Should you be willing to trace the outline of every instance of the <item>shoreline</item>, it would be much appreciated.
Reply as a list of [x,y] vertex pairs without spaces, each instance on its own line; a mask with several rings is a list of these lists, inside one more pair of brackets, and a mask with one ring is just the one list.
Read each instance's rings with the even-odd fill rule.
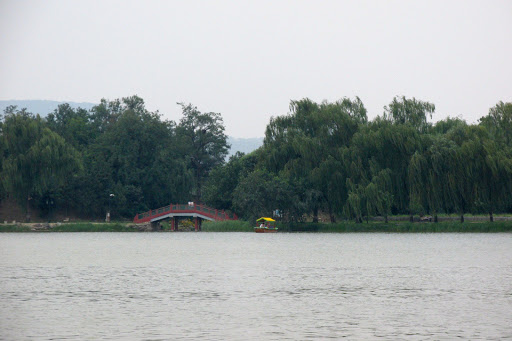
[[[277,227],[281,233],[495,233],[512,232],[512,221],[498,221],[492,222],[473,221],[464,223],[449,221],[435,223],[431,222],[400,222],[382,223],[378,222],[362,223],[345,222],[337,223],[278,223]],[[99,223],[93,222],[82,222],[78,223],[34,223],[0,224],[0,233],[33,233],[56,232],[167,232],[171,233],[178,232],[195,232],[188,229],[177,231],[171,231],[169,227],[164,224],[157,229],[153,230],[150,225],[135,224],[126,222]],[[205,222],[200,232],[253,232],[253,226],[249,221],[233,221]]]

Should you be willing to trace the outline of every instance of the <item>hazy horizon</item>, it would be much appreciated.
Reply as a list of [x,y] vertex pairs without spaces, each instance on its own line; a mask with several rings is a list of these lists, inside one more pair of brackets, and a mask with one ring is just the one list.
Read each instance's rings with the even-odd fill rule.
[[289,102],[307,97],[318,102],[325,100],[332,102],[342,98],[359,96],[368,110],[368,119],[374,119],[395,96],[404,96],[434,103],[437,109],[431,121],[458,116],[473,124],[499,101],[512,102],[512,64],[509,60],[512,53],[512,1],[356,1],[279,1],[215,2],[141,1],[8,1],[0,1],[0,47],[0,100],[47,100],[98,103],[101,98],[114,99],[137,94],[144,99],[148,110],[158,110],[166,119],[179,120],[181,109],[177,102],[193,103],[202,112],[219,112],[223,115],[227,134],[234,137],[261,137],[271,117],[288,113]]

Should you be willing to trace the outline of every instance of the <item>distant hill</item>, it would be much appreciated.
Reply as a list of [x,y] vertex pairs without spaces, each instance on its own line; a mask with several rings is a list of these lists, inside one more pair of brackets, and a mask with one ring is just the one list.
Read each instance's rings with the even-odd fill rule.
[[248,154],[263,145],[263,137],[251,138],[240,138],[228,137],[228,143],[232,146],[229,152],[228,157],[234,155],[238,151]]
[[[68,103],[71,107],[76,108],[80,107],[88,110],[98,104],[85,102],[66,102],[46,100],[0,100],[0,112],[3,113],[6,108],[11,105],[16,105],[19,109],[26,108],[28,112],[35,114],[39,114],[40,116],[45,117],[56,109],[61,104]],[[253,138],[240,138],[228,137],[228,142],[231,146],[228,157],[233,155],[238,151],[248,154],[263,145],[263,137]]]
[[54,111],[61,104],[68,103],[71,107],[76,108],[80,107],[88,110],[98,104],[85,102],[80,103],[76,102],[66,102],[46,100],[0,100],[0,112],[3,113],[6,108],[11,105],[15,105],[20,109],[26,108],[28,112],[35,114],[39,114],[40,116],[45,117],[50,113]]

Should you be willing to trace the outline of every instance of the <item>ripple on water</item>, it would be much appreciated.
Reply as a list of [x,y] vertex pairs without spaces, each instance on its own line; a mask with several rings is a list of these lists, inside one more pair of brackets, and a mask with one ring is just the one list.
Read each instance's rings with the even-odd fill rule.
[[285,234],[264,238],[251,234],[232,233],[170,234],[85,234],[0,234],[0,339],[67,340],[97,339],[102,340],[133,339],[161,340],[176,339],[246,340],[349,339],[417,340],[434,339],[503,339],[512,337],[512,237],[507,234],[438,234],[400,235],[378,234]]

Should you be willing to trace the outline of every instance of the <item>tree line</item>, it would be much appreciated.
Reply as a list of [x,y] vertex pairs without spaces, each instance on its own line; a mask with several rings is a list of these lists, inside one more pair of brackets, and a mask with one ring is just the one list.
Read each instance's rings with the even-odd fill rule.
[[434,123],[428,122],[435,110],[434,104],[413,98],[395,97],[389,105],[385,106],[383,114],[370,122],[367,117],[367,111],[359,98],[319,103],[306,99],[291,102],[289,114],[272,118],[266,129],[264,146],[249,155],[235,155],[227,164],[212,170],[204,192],[206,201],[220,208],[231,209],[246,218],[275,214],[287,221],[303,221],[307,216],[318,222],[318,212],[327,212],[332,223],[339,219],[350,219],[361,222],[375,216],[404,215],[431,215],[436,222],[438,214],[459,214],[462,222],[466,213],[488,214],[492,222],[494,212],[512,212],[512,103],[499,103],[480,119],[478,124],[469,124],[459,118],[448,118]]
[[210,170],[224,163],[228,150],[222,117],[219,113],[202,113],[193,105],[180,103],[184,115],[178,123],[162,119],[158,112],[151,112],[146,109],[143,99],[137,96],[109,101],[104,99],[90,110],[75,109],[64,103],[44,118],[13,106],[7,108],[0,118],[0,146],[1,158],[0,169],[2,181],[0,188],[0,199],[8,196],[17,200],[30,217],[29,208],[36,206],[45,215],[50,215],[52,210],[71,212],[85,218],[103,218],[108,207],[112,209],[113,217],[131,218],[137,213],[169,204],[200,200],[203,183]]
[[286,221],[318,220],[319,212],[326,212],[332,221],[348,218],[360,223],[372,216],[407,215],[431,215],[436,220],[438,214],[458,213],[463,221],[465,213],[486,213],[493,221],[493,213],[512,212],[512,103],[498,103],[474,125],[459,118],[449,118],[434,123],[428,122],[435,110],[434,104],[413,98],[395,97],[381,115],[370,121],[363,103],[359,98],[317,103],[308,98],[291,102],[289,114],[273,117],[267,125],[263,146],[249,154],[238,153],[225,162],[229,147],[222,117],[219,113],[202,113],[193,105],[180,103],[183,115],[179,122],[164,120],[158,112],[148,112],[141,97],[133,96],[112,101],[104,100],[90,110],[72,108],[65,103],[44,118],[15,107],[8,107],[0,118],[1,177],[0,198],[12,197],[28,211],[30,206],[38,206],[43,214],[50,214],[51,209],[68,210],[89,218],[104,216],[107,207],[111,204],[113,216],[129,218],[140,212],[174,203],[194,201],[234,212],[246,219],[273,214]]

